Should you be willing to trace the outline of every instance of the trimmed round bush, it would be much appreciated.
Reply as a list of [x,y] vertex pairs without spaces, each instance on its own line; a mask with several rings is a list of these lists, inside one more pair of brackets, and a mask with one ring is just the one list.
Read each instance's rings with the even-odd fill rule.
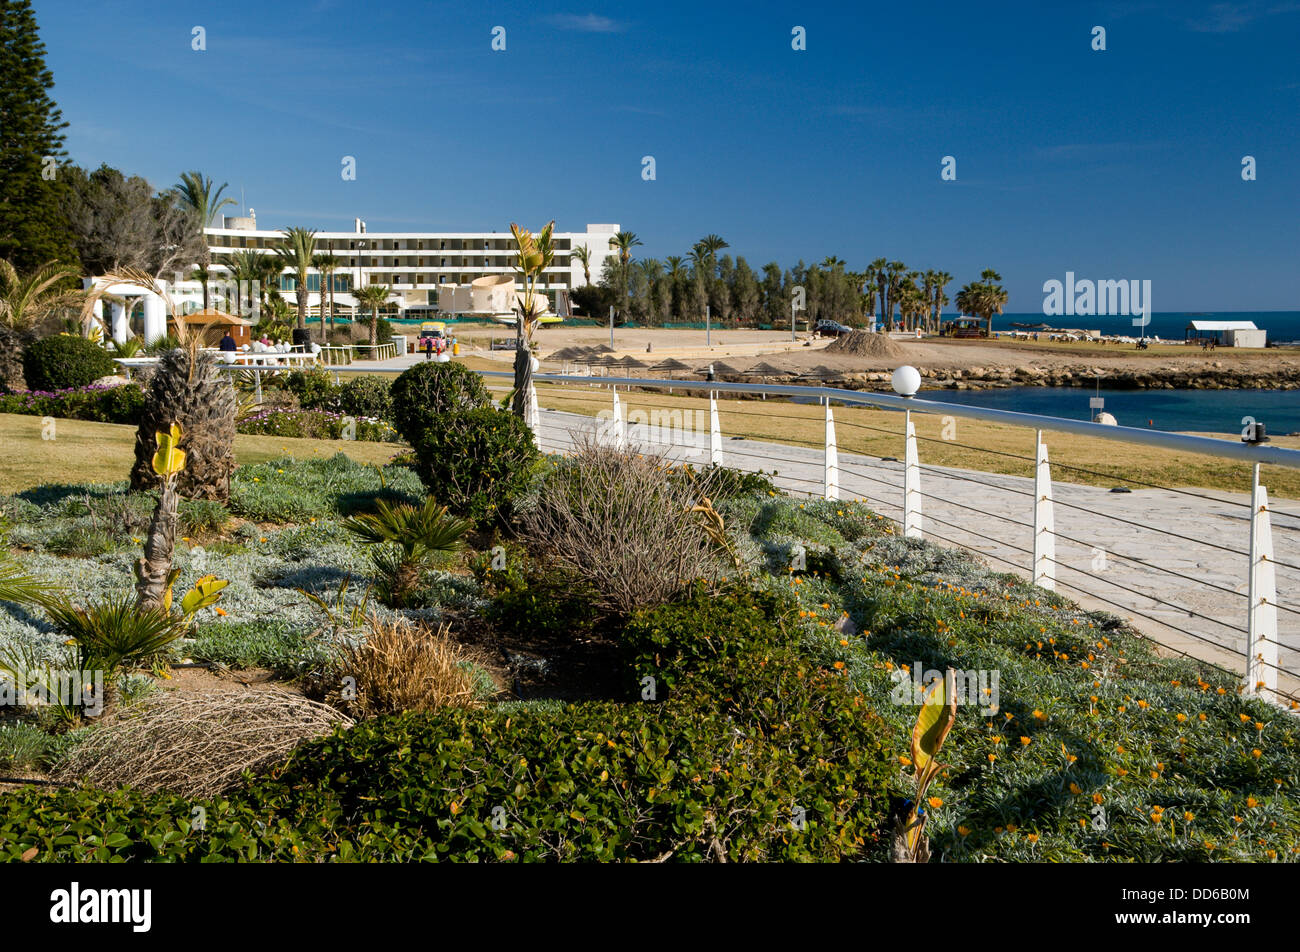
[[[483,522],[509,513],[515,499],[528,487],[539,455],[530,430],[520,417],[493,408],[447,413],[434,425],[423,428],[412,444],[416,457],[416,471],[430,493],[457,515]],[[395,394],[396,412],[402,413],[402,401]]]
[[298,397],[299,405],[308,409],[316,409],[327,408],[338,392],[331,374],[322,367],[315,366],[308,369],[291,371],[286,377],[284,387]]
[[490,407],[491,399],[479,374],[455,362],[441,363],[426,362],[418,364],[402,373],[392,384],[393,422],[401,436],[414,446],[429,428],[443,428],[447,415]]
[[117,372],[117,366],[102,346],[84,337],[60,334],[35,341],[28,346],[23,357],[24,375],[29,389],[36,391],[52,391],[87,386],[102,377],[113,375]]
[[340,411],[344,414],[356,417],[369,417],[386,420],[392,420],[393,410],[392,385],[387,379],[373,376],[364,376],[346,381],[339,389],[337,399]]

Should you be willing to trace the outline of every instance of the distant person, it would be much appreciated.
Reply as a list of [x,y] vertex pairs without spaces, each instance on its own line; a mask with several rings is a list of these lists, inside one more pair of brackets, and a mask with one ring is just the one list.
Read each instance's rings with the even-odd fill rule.
[[219,343],[219,349],[224,352],[235,352],[239,349],[235,340],[228,329]]
[[422,340],[422,345],[425,352],[426,360],[431,359],[433,352],[433,340],[431,337],[427,337]]

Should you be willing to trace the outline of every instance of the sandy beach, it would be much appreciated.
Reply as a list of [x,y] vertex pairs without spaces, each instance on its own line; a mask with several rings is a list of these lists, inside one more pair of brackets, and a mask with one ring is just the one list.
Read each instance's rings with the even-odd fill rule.
[[[1134,387],[1241,388],[1250,387],[1288,389],[1300,386],[1300,349],[1280,348],[1251,350],[1222,348],[1211,351],[1180,345],[1155,345],[1143,352],[1125,345],[968,339],[891,337],[893,356],[876,356],[832,352],[830,339],[810,339],[804,334],[792,343],[788,333],[753,330],[714,330],[707,344],[705,331],[649,328],[615,329],[613,357],[631,356],[649,365],[671,357],[698,369],[720,362],[742,375],[761,362],[789,377],[831,372],[847,386],[874,386],[901,363],[918,367],[930,386],[962,387],[1003,386],[1027,383],[1042,385],[1091,385],[1100,376],[1112,385]],[[552,326],[539,331],[534,339],[540,356],[549,369],[558,369],[565,362],[551,357],[565,348],[610,346],[610,333],[605,327]],[[509,337],[509,328],[472,328],[459,333],[462,343],[481,356],[511,360],[509,352],[487,350],[491,337]]]

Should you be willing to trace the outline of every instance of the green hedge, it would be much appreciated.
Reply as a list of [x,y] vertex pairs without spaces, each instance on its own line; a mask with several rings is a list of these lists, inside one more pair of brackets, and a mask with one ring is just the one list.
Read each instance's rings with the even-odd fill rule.
[[117,373],[117,365],[103,348],[92,340],[77,336],[60,334],[35,341],[28,346],[23,356],[24,374],[29,390],[46,392],[87,386],[100,378]]
[[[0,857],[18,858],[34,846],[42,860],[448,860],[707,861],[827,861],[883,858],[888,841],[884,827],[897,766],[894,736],[831,669],[817,669],[785,642],[783,601],[734,591],[721,597],[699,588],[685,602],[638,615],[624,634],[627,649],[670,685],[668,698],[551,706],[507,706],[372,719],[301,748],[287,763],[225,799],[200,802],[88,790],[0,797]],[[193,829],[195,806],[205,811],[205,830]]]
[[[427,427],[412,442],[416,458],[416,471],[431,494],[456,514],[483,523],[508,514],[516,498],[528,488],[539,456],[531,431],[521,418],[509,412],[489,408],[444,414],[435,425]],[[402,414],[400,398],[397,413]]]
[[11,413],[111,423],[137,425],[140,419],[144,400],[141,389],[135,383],[112,387],[81,387],[52,393],[31,391],[0,394],[0,413]]

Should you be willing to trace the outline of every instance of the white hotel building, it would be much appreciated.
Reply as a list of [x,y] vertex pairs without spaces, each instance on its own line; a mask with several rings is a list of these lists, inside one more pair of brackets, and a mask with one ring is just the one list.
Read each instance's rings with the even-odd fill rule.
[[[393,289],[392,301],[403,317],[418,317],[437,309],[439,286],[468,285],[478,277],[514,274],[515,244],[509,232],[367,232],[365,222],[357,218],[352,231],[318,231],[315,236],[317,253],[335,255],[342,263],[334,275],[335,312],[346,317],[355,305],[350,289],[381,283]],[[605,258],[611,254],[610,241],[620,229],[619,224],[588,224],[583,232],[553,232],[554,261],[540,286],[555,303],[555,292],[585,285],[582,263],[570,253],[581,245],[590,249],[592,280],[598,279]],[[258,230],[254,210],[246,217],[224,217],[223,227],[206,229],[216,279],[233,252],[250,249],[270,255],[286,241],[281,230]],[[309,314],[319,317],[321,276],[313,269],[308,274]],[[291,274],[283,274],[280,291],[292,305],[297,283]]]

